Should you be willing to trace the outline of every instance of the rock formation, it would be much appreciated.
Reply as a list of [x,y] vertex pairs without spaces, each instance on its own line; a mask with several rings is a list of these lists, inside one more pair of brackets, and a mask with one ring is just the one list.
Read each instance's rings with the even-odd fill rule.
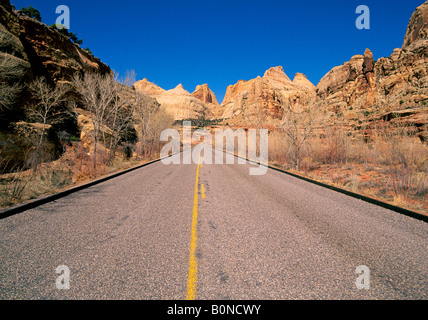
[[[191,119],[208,119],[221,118],[233,125],[251,125],[255,118],[264,117],[267,123],[274,125],[282,119],[284,109],[297,104],[314,104],[319,108],[336,115],[334,119],[342,121],[348,128],[357,128],[361,122],[397,118],[403,123],[410,124],[418,130],[422,139],[426,138],[428,94],[428,1],[416,9],[410,20],[402,47],[395,49],[389,57],[381,58],[375,61],[372,52],[367,48],[363,54],[355,55],[348,61],[330,70],[319,82],[316,87],[304,75],[298,72],[292,81],[280,66],[268,69],[263,76],[248,81],[240,80],[235,84],[228,87],[223,102],[219,104],[214,94],[206,84],[197,86],[193,93],[189,93],[180,85],[168,91],[144,79],[134,84],[134,89],[158,101],[176,120]],[[53,82],[67,80],[76,72],[93,71],[105,74],[111,72],[109,67],[74,43],[67,37],[37,21],[21,15],[14,11],[8,0],[0,0],[0,60],[11,59],[22,71],[23,82],[39,76],[45,76]]]
[[368,48],[363,55],[356,55],[352,57],[350,61],[344,63],[343,65],[335,67],[330,71],[321,79],[316,88],[317,92],[317,101],[318,107],[328,111],[332,111],[339,115],[347,117],[350,112],[354,117],[359,110],[371,111],[380,104],[379,98],[375,93],[375,81],[373,73],[374,62],[372,53]]
[[342,65],[334,68],[321,79],[317,86],[317,103],[319,108],[335,112],[339,117],[343,117],[345,124],[349,127],[357,127],[362,121],[389,120],[393,119],[405,125],[411,125],[422,140],[426,139],[426,129],[428,110],[428,41],[427,36],[428,28],[428,1],[417,8],[410,20],[402,48],[394,49],[390,57],[381,58],[375,62],[371,52],[368,48],[363,55],[356,55]]
[[418,40],[424,40],[428,39],[428,2],[425,3],[418,7],[415,11],[410,19],[402,47],[402,49],[405,49]]
[[2,40],[1,52],[10,54],[23,61],[29,68],[30,72],[25,75],[31,79],[40,76],[45,76],[51,81],[70,80],[72,75],[76,72],[87,71],[99,72],[104,74],[111,73],[111,68],[92,55],[75,44],[68,38],[45,24],[20,14],[13,10],[8,0],[0,0],[0,33],[9,40],[6,42]]
[[229,123],[244,125],[249,122],[254,122],[255,118],[262,117],[272,123],[281,119],[284,108],[304,100],[308,100],[315,96],[315,86],[302,74],[297,74],[292,82],[285,73],[283,67],[280,66],[271,68],[265,72],[264,76],[247,81],[241,80],[234,85],[228,86],[222,106],[224,112],[222,117],[228,120]]
[[156,96],[164,94],[167,91],[156,85],[150,82],[145,78],[143,80],[136,82],[133,86],[137,92],[143,92],[146,94],[150,96]]
[[214,93],[211,90],[207,84],[202,84],[204,85],[198,85],[192,95],[193,96],[201,101],[206,104],[213,104],[217,106],[219,106],[219,104]]
[[[203,119],[212,118],[212,114],[208,105],[215,105],[216,100],[215,96],[207,86],[205,88],[206,90],[204,94],[204,88],[197,88],[194,94],[191,94],[183,88],[182,84],[180,84],[175,88],[167,91],[145,79],[138,81],[134,84],[135,90],[156,99],[165,110],[174,117],[175,120],[198,119]],[[207,102],[210,100],[214,102]]]
[[201,85],[198,85],[195,90],[192,94],[192,96],[203,102],[207,107],[211,114],[211,117],[217,119],[221,118],[223,113],[223,109],[220,106],[215,95],[211,90],[208,85],[209,84],[205,84]]
[[319,82],[315,88],[305,76],[298,72],[292,82],[281,67],[271,68],[261,77],[248,81],[240,80],[234,85],[229,86],[221,107],[224,111],[223,116],[229,123],[251,125],[249,118],[261,112],[267,113],[270,118],[270,123],[274,124],[276,119],[280,119],[284,107],[292,106],[296,103],[315,103],[317,107],[331,114],[336,115],[332,120],[339,121],[350,129],[358,129],[363,121],[388,120],[393,119],[407,125],[411,125],[422,140],[428,139],[426,131],[428,112],[428,1],[416,9],[410,20],[402,48],[394,49],[390,57],[382,58],[375,62],[371,50],[366,49],[363,55],[359,54],[354,56],[347,62],[330,70]]

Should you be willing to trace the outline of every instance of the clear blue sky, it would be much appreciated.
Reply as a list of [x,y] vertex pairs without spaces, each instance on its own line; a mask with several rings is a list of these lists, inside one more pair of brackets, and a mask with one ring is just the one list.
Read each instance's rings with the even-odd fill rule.
[[[263,75],[268,68],[281,65],[292,80],[296,72],[304,73],[315,85],[332,68],[349,60],[354,54],[363,54],[366,48],[370,48],[376,58],[389,56],[394,48],[401,47],[409,20],[416,7],[422,4],[425,0],[304,0],[296,1],[246,0],[210,1],[114,0],[97,1],[85,0],[11,0],[17,9],[30,5],[40,10],[44,23],[49,25],[55,23],[57,16],[55,10],[58,5],[68,5],[71,11],[71,30],[84,40],[83,46],[91,49],[94,54],[116,71],[123,74],[128,70],[136,70],[138,80],[145,78],[168,90],[182,83],[185,89],[192,93],[198,84],[208,83],[221,103],[228,85],[235,84],[239,79],[247,80]],[[355,12],[358,5],[368,5],[371,15],[370,30],[358,30],[354,24],[358,16]]]

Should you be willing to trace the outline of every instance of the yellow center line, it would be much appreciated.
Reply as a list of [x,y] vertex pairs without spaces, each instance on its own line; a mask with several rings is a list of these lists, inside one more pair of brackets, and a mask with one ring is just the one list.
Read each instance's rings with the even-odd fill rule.
[[205,188],[203,183],[201,186],[201,194],[203,199],[205,199]]
[[190,253],[189,266],[188,280],[187,289],[187,300],[196,300],[197,284],[197,274],[198,268],[196,255],[197,239],[197,231],[198,209],[198,202],[199,180],[200,158],[200,153],[199,155],[196,177],[195,188],[193,211],[192,225],[191,232]]

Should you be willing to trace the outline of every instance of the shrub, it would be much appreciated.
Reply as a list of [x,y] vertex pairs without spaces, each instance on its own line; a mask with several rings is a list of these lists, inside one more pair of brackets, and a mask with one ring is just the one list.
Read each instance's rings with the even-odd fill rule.
[[19,11],[20,13],[25,15],[38,21],[41,22],[42,20],[40,13],[38,10],[31,6],[27,6],[29,7],[24,7]]
[[57,31],[65,36],[66,36],[75,43],[79,45],[81,45],[83,44],[83,40],[79,39],[77,35],[77,34],[74,33],[69,31],[68,30],[65,26],[61,25],[54,24],[49,27]]
[[92,51],[88,48],[84,48],[86,49],[82,49],[88,53],[88,54],[93,55]]

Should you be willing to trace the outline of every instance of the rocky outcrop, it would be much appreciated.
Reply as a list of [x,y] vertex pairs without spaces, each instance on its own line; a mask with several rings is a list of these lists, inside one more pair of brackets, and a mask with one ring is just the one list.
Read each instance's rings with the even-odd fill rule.
[[321,79],[316,88],[317,94],[317,103],[318,107],[328,111],[332,111],[338,115],[348,117],[350,112],[354,117],[359,110],[372,110],[377,104],[379,98],[375,93],[376,88],[374,76],[374,62],[372,53],[368,48],[363,55],[356,55],[352,57],[350,61],[346,62],[342,65],[334,68]]
[[317,104],[319,108],[334,112],[337,116],[336,120],[343,120],[346,125],[351,128],[358,128],[360,123],[364,121],[370,122],[380,120],[395,121],[404,125],[411,125],[422,140],[426,140],[426,129],[428,110],[428,41],[427,36],[428,28],[428,1],[416,9],[410,20],[403,46],[394,50],[390,56],[374,61],[371,51],[367,48],[364,55],[356,55],[342,65],[334,68],[321,79],[317,86]]
[[228,87],[226,93],[222,106],[224,110],[223,117],[231,123],[244,125],[249,122],[254,122],[255,118],[262,117],[272,123],[281,120],[284,108],[315,96],[315,86],[302,74],[297,74],[292,82],[285,73],[283,67],[279,66],[271,68],[265,72],[264,76],[247,81],[241,80],[237,83]]
[[[25,163],[24,159],[28,156],[24,151],[26,146],[32,143],[31,137],[20,134],[22,130],[36,132],[40,124],[36,123],[27,123],[28,118],[24,107],[33,102],[32,97],[28,88],[31,81],[39,77],[45,77],[50,85],[54,85],[59,82],[65,82],[70,81],[75,73],[83,73],[87,71],[109,74],[113,71],[109,67],[91,54],[82,49],[67,37],[54,30],[43,23],[20,14],[14,9],[8,0],[0,0],[0,154],[8,153],[13,165],[21,165]],[[53,145],[55,152],[49,152],[53,158],[59,155],[62,149],[59,144],[58,133],[62,132],[75,136],[80,133],[76,119],[66,113],[55,126],[50,127],[47,137],[46,145]],[[20,137],[19,139],[4,138],[13,136]],[[9,98],[4,101],[4,97]]]
[[0,0],[0,88],[2,96],[6,96],[3,91],[10,92],[13,85],[19,85],[20,91],[14,101],[8,101],[8,108],[0,106],[0,120],[3,129],[8,127],[7,123],[23,120],[22,106],[27,103],[30,97],[26,89],[28,84],[37,77],[46,77],[49,83],[54,84],[60,81],[69,81],[76,72],[82,73],[87,71],[98,72],[102,74],[112,73],[111,69],[97,58],[82,49],[68,38],[45,24],[21,14],[13,8],[8,0]]
[[296,74],[293,80],[293,83],[301,87],[304,87],[310,91],[315,91],[316,88],[315,85],[310,82],[304,74],[300,73],[296,73]]
[[20,14],[13,10],[8,0],[2,0],[0,3],[0,32],[10,39],[6,49],[6,45],[2,40],[1,49],[2,52],[7,52],[24,61],[29,67],[29,72],[25,74],[30,79],[43,76],[53,82],[65,80],[70,80],[74,73],[88,71],[99,72],[103,74],[111,73],[111,68],[92,55],[75,44],[67,37],[54,30],[43,23]]
[[139,92],[143,92],[148,95],[151,96],[155,96],[164,94],[167,91],[156,85],[150,82],[145,78],[143,80],[136,82],[133,86],[135,90]]
[[205,104],[212,115],[212,118],[218,119],[222,117],[223,111],[223,110],[220,106],[215,95],[211,90],[208,85],[209,84],[205,84],[201,85],[198,85],[195,90],[191,95]]
[[112,73],[111,69],[105,64],[91,54],[86,51],[81,49],[78,45],[73,43],[69,38],[50,28],[46,25],[33,19],[24,16],[20,16],[20,37],[28,56],[35,77],[42,75],[55,82],[62,80],[71,80],[72,75],[77,72],[84,72],[89,71],[103,74]]
[[332,123],[341,123],[351,129],[361,128],[361,123],[379,120],[398,121],[406,125],[410,125],[415,129],[422,140],[426,139],[428,109],[428,1],[416,9],[410,20],[402,48],[394,49],[390,57],[374,60],[372,52],[367,48],[363,54],[355,55],[348,61],[332,69],[321,79],[316,87],[303,75],[298,72],[292,82],[281,67],[271,68],[261,77],[247,81],[241,80],[234,85],[228,87],[222,106],[224,110],[223,117],[228,119],[228,123],[250,123],[249,117],[265,111],[270,118],[270,123],[274,124],[276,119],[280,119],[284,108],[297,103],[314,103],[317,108],[325,111]]
[[200,119],[211,118],[212,114],[206,104],[202,101],[194,96],[184,89],[181,83],[175,88],[167,91],[145,79],[142,80],[136,82],[134,85],[135,90],[156,99],[160,104],[175,120]]
[[0,0],[0,131],[7,127],[10,122],[15,122],[20,120],[21,113],[19,107],[25,100],[25,95],[20,86],[16,87],[17,83],[19,85],[25,82],[32,75],[31,70],[31,66],[28,55],[20,39],[20,20],[17,15],[13,12],[12,7],[8,1],[4,0]]
[[207,84],[202,84],[204,85],[198,85],[192,95],[193,96],[199,100],[206,104],[213,104],[217,106],[219,106],[219,104],[214,93],[211,90]]
[[418,40],[424,40],[428,39],[428,2],[425,3],[418,7],[415,11],[410,19],[402,47],[402,49],[405,49]]

